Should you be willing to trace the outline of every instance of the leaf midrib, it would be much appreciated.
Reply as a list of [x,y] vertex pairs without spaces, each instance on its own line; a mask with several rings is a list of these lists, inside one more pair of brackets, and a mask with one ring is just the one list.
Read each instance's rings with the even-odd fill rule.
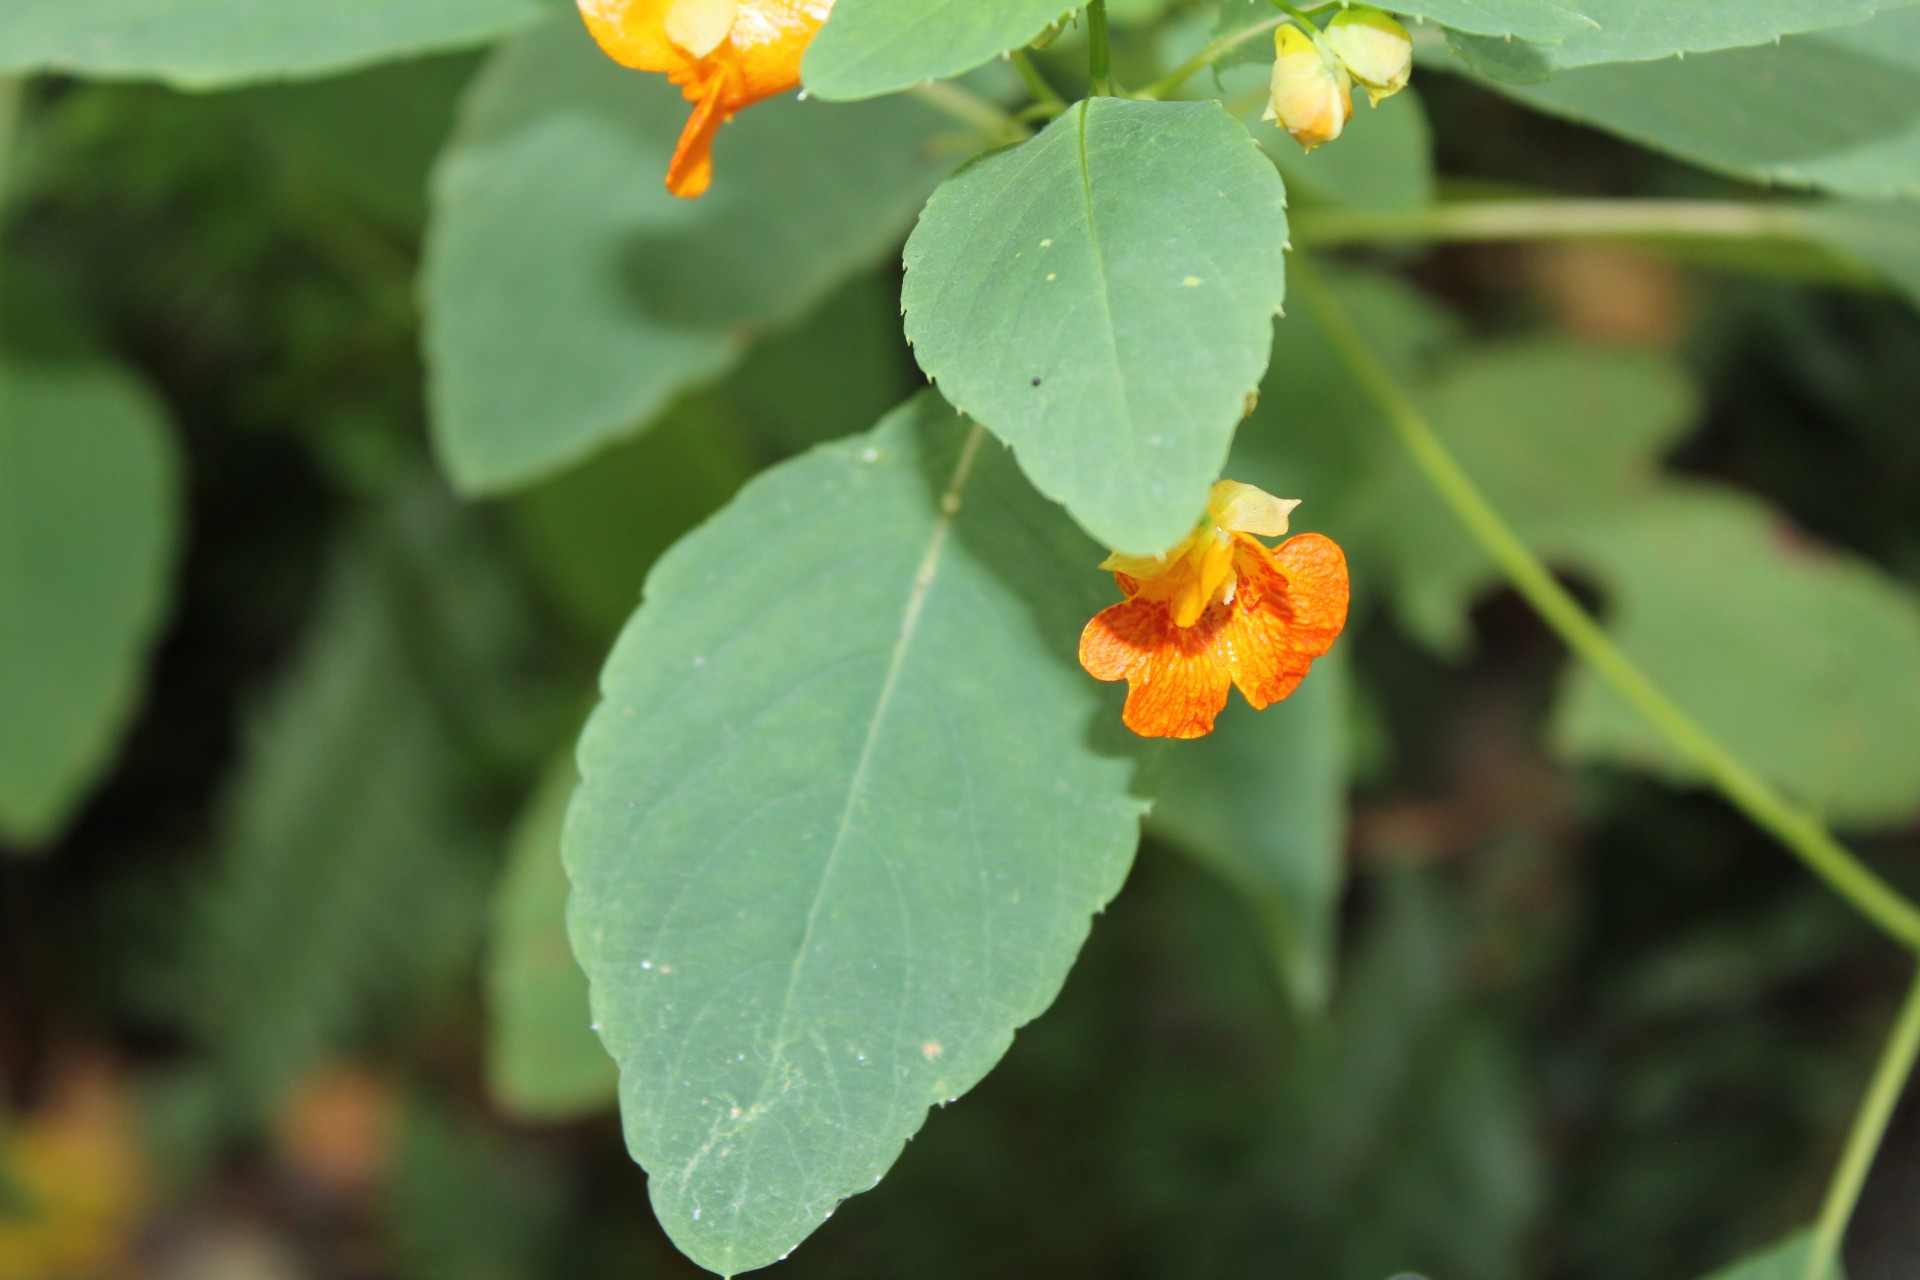
[[[767,1068],[746,1115],[756,1114],[766,1101],[769,1089],[784,1062],[795,998],[814,938],[819,915],[852,827],[854,814],[864,790],[867,775],[938,570],[952,527],[960,512],[960,500],[985,433],[975,423],[962,446],[947,485],[939,501],[939,512],[925,551],[917,567],[891,657],[871,715],[869,727],[849,782],[846,800],[791,965],[788,985],[783,995]],[[751,1160],[742,1163],[741,1182],[742,1196],[750,1174]],[[680,1172],[683,1183],[692,1170],[690,1166]]]
[[1097,226],[1088,151],[1089,118],[1093,99],[1082,100],[1078,131],[1078,146],[1087,231],[1094,264],[1094,275],[1098,285],[1101,317],[1111,364],[1113,368],[1124,430],[1120,433],[1126,444],[1132,475],[1144,474],[1139,449],[1139,441],[1126,369],[1118,348],[1117,322],[1114,314],[1107,262]]

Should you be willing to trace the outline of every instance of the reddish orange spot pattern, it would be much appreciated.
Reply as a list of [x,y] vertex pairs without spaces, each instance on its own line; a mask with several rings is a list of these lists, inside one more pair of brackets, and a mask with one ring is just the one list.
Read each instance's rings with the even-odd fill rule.
[[1105,681],[1127,680],[1130,689],[1122,717],[1128,728],[1145,737],[1196,738],[1209,733],[1234,684],[1256,709],[1287,698],[1307,674],[1313,660],[1327,653],[1345,625],[1350,585],[1344,555],[1336,543],[1318,534],[1298,535],[1273,550],[1245,533],[1232,532],[1234,579],[1190,627],[1177,626],[1166,591],[1147,592],[1142,582],[1119,572],[1114,577],[1129,599],[1100,613],[1085,627],[1080,644],[1080,662],[1091,675]]
[[591,34],[607,54],[621,64],[638,70],[665,73],[695,107],[669,168],[666,185],[677,196],[692,198],[705,193],[712,180],[712,148],[719,128],[741,109],[799,87],[802,55],[831,11],[833,0],[740,0],[727,37],[703,56],[681,46],[668,35],[668,15],[681,0],[577,0]]

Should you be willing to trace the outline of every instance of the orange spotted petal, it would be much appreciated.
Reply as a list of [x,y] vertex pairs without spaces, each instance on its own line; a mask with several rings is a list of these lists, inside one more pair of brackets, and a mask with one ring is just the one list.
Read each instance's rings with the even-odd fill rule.
[[1349,579],[1344,555],[1336,543],[1316,533],[1294,537],[1269,553],[1262,546],[1257,557],[1241,549],[1241,591],[1219,639],[1220,648],[1231,677],[1252,706],[1262,709],[1289,696],[1308,672],[1313,660],[1326,654],[1345,626],[1349,600]]
[[689,70],[697,60],[671,41],[666,31],[666,16],[672,0],[578,0],[580,11],[589,31],[606,54],[623,65],[637,70],[673,73]]
[[1195,738],[1209,733],[1227,700],[1232,676],[1212,643],[1227,611],[1216,605],[1201,625],[1187,629],[1174,626],[1167,602],[1137,599],[1108,608],[1096,616],[1084,629],[1079,649],[1082,666],[1098,680],[1128,682],[1129,690],[1123,713],[1124,725],[1142,737]]

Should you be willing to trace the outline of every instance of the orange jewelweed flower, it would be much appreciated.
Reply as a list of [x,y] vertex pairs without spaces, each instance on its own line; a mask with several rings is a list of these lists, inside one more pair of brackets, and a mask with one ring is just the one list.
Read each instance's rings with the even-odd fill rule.
[[577,0],[586,24],[601,48],[616,61],[633,69],[665,73],[695,106],[669,168],[666,185],[677,197],[696,198],[708,189],[712,174],[711,148],[720,127],[739,110],[799,87],[802,55],[829,15],[834,0]]
[[1344,554],[1335,542],[1316,533],[1297,536],[1272,549],[1258,539],[1285,535],[1296,501],[1277,499],[1252,486],[1224,480],[1213,486],[1205,519],[1187,539],[1157,558],[1111,555],[1101,567],[1112,571],[1127,600],[1100,613],[1085,627],[1080,644],[1080,663],[1096,679],[1130,684],[1122,721],[1144,737],[1196,738],[1211,732],[1234,684],[1257,710],[1288,697],[1306,675],[1314,659],[1326,654],[1346,624],[1350,583]]

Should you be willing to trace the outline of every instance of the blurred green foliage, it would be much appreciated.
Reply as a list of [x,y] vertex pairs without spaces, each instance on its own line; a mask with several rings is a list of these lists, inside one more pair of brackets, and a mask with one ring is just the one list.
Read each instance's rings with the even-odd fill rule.
[[[874,228],[845,284],[809,280],[723,337],[652,432],[501,502],[459,504],[432,473],[415,290],[431,169],[477,62],[462,55],[208,97],[63,81],[35,85],[5,244],[121,364],[90,379],[99,430],[163,406],[176,446],[186,538],[145,706],[70,827],[42,853],[0,862],[0,1086],[20,1118],[43,1113],[76,1063],[110,1059],[145,1110],[156,1169],[143,1250],[153,1275],[190,1275],[200,1241],[268,1237],[287,1266],[234,1275],[574,1278],[691,1275],[648,1216],[556,916],[562,753],[592,700],[594,672],[653,560],[764,464],[867,427],[914,388],[897,321],[896,224]],[[1408,477],[1313,328],[1289,322],[1233,473],[1308,499],[1300,526],[1339,532],[1363,572],[1346,668],[1163,768],[1169,795],[1130,887],[1099,923],[1060,1000],[961,1107],[936,1113],[882,1189],[854,1200],[785,1269],[797,1276],[1440,1277],[1686,1280],[1785,1237],[1809,1216],[1899,976],[1851,919],[1717,802],[1623,768],[1672,769],[1599,706]],[[1908,618],[1920,576],[1919,320],[1890,298],[1687,273],[1683,338],[1650,355],[1537,340],[1577,325],[1512,250],[1464,250],[1419,260],[1381,253],[1341,283],[1395,367],[1420,384],[1480,476],[1683,696],[1725,694],[1741,744],[1839,815],[1885,825],[1865,848],[1898,881],[1917,886]],[[1517,113],[1477,89],[1442,83],[1425,97],[1449,172],[1649,194],[1723,190],[1644,154]],[[372,1187],[341,1187],[276,1134],[300,1082],[341,1058],[377,1067],[391,1104]],[[1362,182],[1314,159],[1297,192],[1329,203],[1399,204],[1425,192]],[[1376,122],[1380,151],[1425,152],[1409,99]],[[116,512],[158,524],[164,500],[119,500]],[[1766,1254],[1725,1280],[1794,1274]],[[1698,564],[1663,553],[1686,518]],[[608,438],[634,426],[630,411],[592,422]],[[132,680],[118,651],[100,689]],[[159,624],[129,618],[123,651]],[[174,554],[155,531],[146,573]]]

